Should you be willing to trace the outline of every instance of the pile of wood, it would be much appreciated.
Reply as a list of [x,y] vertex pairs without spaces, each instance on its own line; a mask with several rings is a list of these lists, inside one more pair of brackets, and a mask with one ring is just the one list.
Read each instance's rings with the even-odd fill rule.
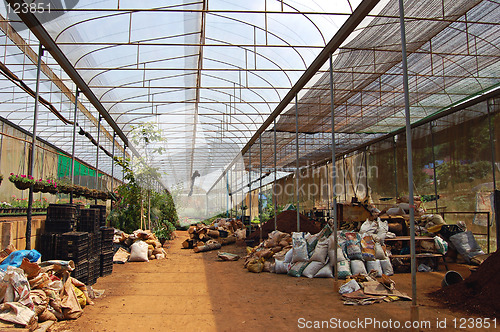
[[204,224],[200,223],[196,225],[192,225],[188,230],[189,238],[182,243],[183,248],[188,249],[192,249],[197,253],[211,250],[220,249],[222,245],[230,244],[236,242],[237,237],[239,237],[242,232],[244,235],[244,226],[240,221],[230,218],[226,219],[218,218],[212,224],[208,226]]

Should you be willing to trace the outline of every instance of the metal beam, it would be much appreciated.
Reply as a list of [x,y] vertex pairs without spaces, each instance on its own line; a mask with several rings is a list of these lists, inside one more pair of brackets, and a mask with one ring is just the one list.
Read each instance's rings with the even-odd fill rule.
[[[329,59],[330,54],[334,53],[357,27],[361,22],[379,2],[379,0],[363,0],[330,41],[306,70],[299,79],[266,120],[256,132],[242,150],[241,155],[245,154],[257,139],[293,100],[298,93],[299,93],[321,68],[325,62]],[[218,183],[223,175],[220,176],[215,182],[209,191]],[[226,169],[230,167],[236,162],[236,158],[235,158]]]
[[[71,102],[77,104],[79,110],[95,125],[97,125],[97,121],[93,115],[89,112],[81,102],[77,102],[77,98],[68,87],[64,84],[64,80],[59,77],[54,72],[44,61],[41,61],[41,70],[45,75],[66,97]],[[22,36],[17,33],[12,27],[7,19],[0,15],[0,28],[5,34],[22,52],[26,56],[35,64],[37,64],[37,56],[33,49],[29,45]],[[104,128],[102,128],[106,136],[111,139],[109,132]],[[41,94],[52,93],[52,91],[48,92],[40,91]],[[8,64],[9,67],[16,64]],[[20,65],[24,67],[24,64],[18,64]],[[24,79],[25,82],[30,80]],[[120,146],[121,149],[124,149]]]
[[[84,94],[93,106],[97,109],[99,113],[113,129],[118,135],[125,145],[129,147],[133,154],[140,158],[139,154],[134,147],[130,145],[128,139],[121,129],[116,123],[77,71],[71,63],[34,14],[29,12],[22,12],[18,13],[19,17],[37,38],[47,51],[51,54],[54,59],[78,87],[80,91]],[[14,9],[15,4],[22,6],[26,4],[23,0],[7,0],[8,4]]]
[[266,130],[276,117],[292,102],[295,97],[306,85],[310,80],[321,68],[328,59],[330,54],[334,53],[355,29],[358,25],[369,13],[377,4],[380,0],[364,0],[356,9],[350,17],[346,21],[316,58],[302,75],[294,86],[290,90],[271,114],[245,146],[242,150],[242,155],[244,155],[251,145],[255,142],[262,132]]

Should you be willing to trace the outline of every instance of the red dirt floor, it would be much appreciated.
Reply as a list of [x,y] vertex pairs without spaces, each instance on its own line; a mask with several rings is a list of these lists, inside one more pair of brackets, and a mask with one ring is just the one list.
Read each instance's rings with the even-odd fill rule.
[[[404,331],[404,323],[410,319],[411,301],[401,301],[363,306],[343,306],[340,295],[335,291],[333,279],[316,279],[298,278],[270,273],[253,274],[243,268],[243,261],[225,262],[217,261],[217,251],[196,254],[191,250],[181,249],[181,243],[187,236],[187,232],[177,232],[179,237],[168,244],[167,259],[151,261],[147,263],[128,263],[114,266],[113,274],[99,279],[93,289],[106,291],[101,298],[95,299],[95,305],[87,306],[82,317],[74,321],[59,322],[52,327],[52,331],[294,331],[303,330],[315,321],[329,321],[331,330],[367,330]],[[439,289],[446,269],[441,264],[439,272],[417,273],[419,320],[429,322],[431,328],[414,329],[424,331],[478,330],[479,322],[486,322],[481,317],[452,311],[429,297],[428,293]],[[396,282],[397,289],[411,296],[411,285],[410,274],[397,274],[392,277]],[[458,271],[465,278],[469,276],[468,266],[448,263],[449,268]],[[223,251],[244,255],[245,248],[234,244],[222,248]],[[362,322],[372,319],[383,325],[358,325],[358,319]],[[348,321],[353,328],[335,328],[339,321]],[[462,319],[477,318],[473,326]],[[395,328],[395,321],[401,322],[401,328]],[[442,325],[445,319],[446,325],[437,326],[438,320]],[[324,324],[322,329],[313,330],[328,330]]]

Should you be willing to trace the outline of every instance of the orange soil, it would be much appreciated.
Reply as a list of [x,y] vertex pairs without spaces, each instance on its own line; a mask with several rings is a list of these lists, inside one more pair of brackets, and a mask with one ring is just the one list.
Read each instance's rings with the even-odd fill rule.
[[[411,301],[402,301],[362,306],[344,306],[339,294],[335,292],[333,279],[317,279],[297,278],[269,273],[253,274],[243,269],[243,261],[223,262],[217,260],[217,251],[196,254],[191,250],[181,250],[181,243],[187,236],[187,232],[178,232],[179,237],[168,244],[167,259],[152,261],[148,263],[129,263],[114,266],[113,274],[99,279],[93,289],[106,291],[101,298],[95,300],[95,305],[87,306],[82,317],[75,321],[58,322],[53,326],[52,331],[279,331],[300,330],[298,326],[300,317],[308,321],[326,321],[332,319],[351,320],[371,318],[381,321],[397,320],[403,322],[410,319]],[[465,316],[447,309],[430,299],[426,294],[439,288],[444,274],[444,267],[440,266],[440,272],[417,273],[418,299],[420,320],[430,321],[432,329],[437,331],[453,330],[453,319]],[[398,274],[393,277],[399,290],[411,295],[410,274]],[[244,247],[233,245],[222,247],[222,251],[244,255]],[[465,266],[449,264],[450,269],[458,270],[465,278],[470,274]],[[447,329],[436,329],[436,319],[447,320]],[[373,326],[368,326],[368,330],[373,330]]]

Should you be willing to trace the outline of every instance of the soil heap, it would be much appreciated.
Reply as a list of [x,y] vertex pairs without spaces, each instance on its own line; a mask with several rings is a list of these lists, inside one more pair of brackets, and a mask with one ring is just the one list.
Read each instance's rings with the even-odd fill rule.
[[[293,210],[286,210],[277,215],[277,230],[287,233],[297,232],[297,211]],[[300,231],[315,234],[319,232],[320,228],[305,216],[299,213],[300,227]],[[273,217],[261,225],[262,229],[262,238],[266,239],[269,233],[274,231],[274,217]],[[247,237],[247,240],[254,240],[258,241],[260,236],[260,232],[258,229]]]
[[496,251],[480,265],[478,269],[470,275],[470,277],[456,284],[445,287],[431,294],[433,297],[449,306],[450,308],[473,314],[479,314],[485,317],[500,318],[500,283],[497,281],[500,276],[500,252]]

